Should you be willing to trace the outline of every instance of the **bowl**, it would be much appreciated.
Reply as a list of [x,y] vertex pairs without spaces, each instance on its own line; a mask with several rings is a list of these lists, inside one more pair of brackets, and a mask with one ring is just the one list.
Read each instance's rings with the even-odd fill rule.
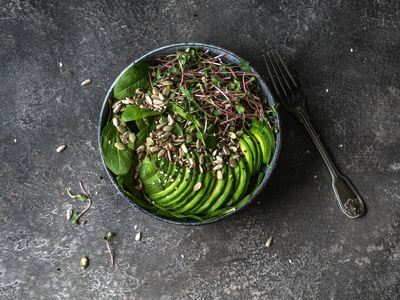
[[[109,113],[108,99],[112,96],[113,89],[120,76],[129,68],[137,63],[144,61],[154,61],[157,56],[175,53],[180,50],[184,50],[190,47],[196,48],[201,47],[204,51],[208,50],[211,55],[216,56],[222,54],[227,54],[223,57],[223,61],[239,65],[244,59],[229,51],[219,47],[211,45],[199,43],[181,43],[164,46],[151,51],[133,62],[123,70],[111,86],[104,100],[101,110],[98,126],[98,140],[100,152],[100,156],[104,167],[111,182],[125,200],[129,202],[133,206],[145,214],[155,219],[172,224],[185,225],[190,226],[203,225],[218,222],[227,218],[243,210],[255,201],[255,200],[267,184],[277,163],[281,146],[281,126],[279,114],[275,116],[278,130],[276,134],[276,146],[274,154],[269,166],[264,171],[264,177],[257,189],[245,204],[233,211],[217,218],[208,221],[188,220],[179,220],[166,218],[157,216],[133,202],[123,191],[118,185],[116,181],[116,177],[107,167],[101,152],[101,134],[102,130],[106,124]],[[268,107],[276,106],[276,103],[272,95],[270,90],[266,84],[254,69],[250,66],[251,70],[255,74],[260,86],[268,101]]]

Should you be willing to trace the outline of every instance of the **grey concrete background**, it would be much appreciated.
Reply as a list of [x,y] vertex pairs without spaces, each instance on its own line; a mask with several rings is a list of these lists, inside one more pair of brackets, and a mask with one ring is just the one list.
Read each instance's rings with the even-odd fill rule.
[[[0,143],[0,299],[388,299],[399,299],[400,275],[399,119],[400,77],[400,4],[395,1],[154,1],[36,1],[0,0],[0,112],[1,120]],[[245,58],[267,79],[262,57],[271,48],[279,49],[306,95],[309,113],[325,145],[340,169],[355,185],[365,201],[369,211],[360,219],[350,220],[340,211],[331,188],[330,175],[306,131],[293,116],[281,110],[283,125],[283,145],[277,169],[258,202],[242,213],[216,224],[190,228],[170,225],[151,219],[130,206],[111,185],[101,164],[97,142],[97,125],[101,106],[107,90],[117,76],[130,62],[156,47],[178,42],[203,42],[224,47]],[[66,196],[66,187],[78,193],[81,180],[93,198],[93,206],[84,217],[86,226],[76,226],[67,221],[65,215],[68,208],[82,210],[85,205]],[[103,237],[109,230],[117,235],[110,241],[116,264],[112,268]],[[90,266],[82,272],[78,261],[84,254],[90,258]],[[55,151],[60,144],[67,144],[66,150],[60,154]],[[79,84],[88,77],[94,81],[83,87]],[[274,238],[272,246],[266,249],[265,242],[270,237]],[[135,241],[134,237],[140,230],[143,239]]]

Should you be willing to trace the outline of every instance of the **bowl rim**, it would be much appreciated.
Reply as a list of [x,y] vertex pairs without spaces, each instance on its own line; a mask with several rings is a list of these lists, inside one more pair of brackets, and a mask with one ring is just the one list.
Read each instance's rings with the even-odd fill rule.
[[[114,186],[123,197],[126,200],[133,206],[148,216],[152,218],[169,224],[191,226],[195,226],[211,224],[225,219],[239,212],[244,210],[252,204],[265,187],[276,167],[281,148],[282,140],[281,136],[282,128],[279,113],[276,116],[276,124],[278,127],[278,133],[276,133],[276,146],[274,154],[269,167],[264,170],[264,177],[261,183],[245,204],[231,212],[217,218],[208,221],[190,220],[176,220],[162,217],[155,215],[137,204],[121,189],[115,179],[114,175],[108,168],[104,160],[101,149],[101,136],[102,130],[106,123],[105,113],[108,108],[108,100],[112,94],[115,84],[125,71],[134,65],[142,61],[149,60],[150,57],[161,54],[160,52],[172,49],[177,50],[181,50],[190,47],[200,47],[207,50],[225,53],[239,62],[244,61],[244,59],[228,50],[217,46],[203,43],[178,43],[163,46],[152,50],[143,55],[128,65],[116,78],[109,89],[103,102],[99,117],[98,128],[98,143],[101,160],[108,176]],[[255,69],[251,65],[250,67],[263,90],[264,93],[268,100],[268,103],[272,103],[276,107],[276,102],[268,86]]]

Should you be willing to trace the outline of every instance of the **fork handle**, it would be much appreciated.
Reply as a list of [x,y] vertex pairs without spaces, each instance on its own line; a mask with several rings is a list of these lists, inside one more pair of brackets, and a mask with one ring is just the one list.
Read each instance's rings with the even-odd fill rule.
[[339,204],[342,210],[348,217],[352,218],[356,218],[360,216],[364,213],[365,209],[364,203],[359,195],[355,189],[346,177],[339,173],[329,156],[321,142],[315,130],[310,121],[307,113],[304,107],[298,106],[294,109],[295,114],[302,123],[303,123],[320,153],[330,172],[332,179],[332,187],[334,191]]

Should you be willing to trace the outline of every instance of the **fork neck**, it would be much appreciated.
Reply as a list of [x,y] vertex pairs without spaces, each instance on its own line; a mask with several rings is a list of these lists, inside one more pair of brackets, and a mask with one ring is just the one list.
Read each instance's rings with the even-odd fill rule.
[[338,177],[339,173],[334,165],[325,149],[320,140],[317,133],[316,132],[309,119],[308,115],[306,111],[303,107],[297,106],[294,110],[296,116],[297,116],[301,123],[303,123],[315,144],[320,153],[324,160],[333,178]]

